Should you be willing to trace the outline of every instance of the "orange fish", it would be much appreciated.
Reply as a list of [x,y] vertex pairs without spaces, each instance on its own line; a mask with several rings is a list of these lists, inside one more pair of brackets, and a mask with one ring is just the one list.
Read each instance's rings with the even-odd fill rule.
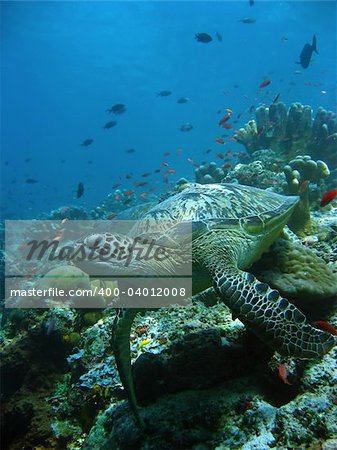
[[129,196],[134,194],[136,192],[132,190],[126,190],[128,191],[124,192],[124,196]]
[[141,198],[145,198],[147,195],[147,193],[145,192],[141,193],[140,196]]
[[111,220],[117,217],[117,216],[118,215],[113,213],[111,214],[106,218],[109,220]]
[[337,336],[337,331],[335,327],[333,325],[326,321],[316,321],[315,323],[314,321],[314,326],[318,328],[323,331],[325,331],[333,335]]
[[309,185],[310,181],[308,180],[304,180],[301,184],[299,188],[298,192],[300,195],[305,192]]
[[323,207],[329,204],[337,195],[337,189],[333,189],[325,193],[322,198],[320,204],[321,207]]
[[165,167],[169,165],[168,162],[162,162],[162,165]]
[[213,140],[216,142],[222,144],[226,143],[225,142],[222,138],[217,137]]
[[228,113],[226,116],[222,117],[218,123],[218,125],[223,126],[223,124],[229,120],[231,116],[231,113]]
[[218,155],[217,153],[217,157],[220,159],[224,159],[224,154],[223,153],[219,153]]
[[270,83],[271,85],[271,80],[267,79],[265,80],[260,84],[259,88],[263,88],[269,85]]
[[175,173],[175,170],[173,169],[169,169],[168,168],[167,173],[171,174]]
[[288,385],[292,385],[293,384],[289,382],[287,378],[287,369],[285,364],[283,363],[281,364],[280,364],[278,368],[278,372],[279,376],[284,383]]
[[228,163],[224,165],[223,168],[224,169],[232,168],[233,167],[232,164]]

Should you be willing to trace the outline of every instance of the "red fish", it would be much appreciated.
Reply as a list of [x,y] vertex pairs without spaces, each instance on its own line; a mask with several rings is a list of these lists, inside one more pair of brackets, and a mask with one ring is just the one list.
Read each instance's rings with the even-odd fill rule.
[[287,369],[285,364],[283,363],[281,364],[280,364],[278,368],[278,372],[279,376],[284,383],[288,385],[293,385],[287,379]]
[[213,140],[216,142],[222,144],[226,143],[225,142],[222,138],[217,137]]
[[141,193],[140,196],[141,198],[145,198],[147,195],[147,193],[145,192]]
[[217,157],[220,159],[224,159],[224,154],[223,153],[219,153],[218,155],[217,153]]
[[222,128],[227,129],[231,129],[232,127],[232,125],[225,123],[222,125]]
[[136,192],[132,190],[128,190],[124,192],[124,196],[129,196],[134,194]]
[[333,189],[325,193],[322,198],[320,204],[321,207],[323,207],[329,204],[337,195],[337,189]]
[[335,327],[333,325],[326,321],[316,321],[315,323],[314,321],[314,326],[318,328],[323,331],[325,331],[333,335],[337,336],[337,331]]
[[270,83],[271,85],[271,80],[267,79],[265,80],[260,84],[259,88],[263,88],[269,85]]
[[232,164],[228,163],[224,165],[223,168],[224,169],[228,169],[233,167]]
[[113,213],[111,214],[106,218],[109,220],[111,220],[117,217],[117,214]]
[[228,113],[226,116],[222,117],[218,123],[218,125],[222,126],[222,125],[230,119],[231,115],[231,113]]
[[167,173],[171,174],[175,173],[175,170],[173,169],[169,169],[168,168]]

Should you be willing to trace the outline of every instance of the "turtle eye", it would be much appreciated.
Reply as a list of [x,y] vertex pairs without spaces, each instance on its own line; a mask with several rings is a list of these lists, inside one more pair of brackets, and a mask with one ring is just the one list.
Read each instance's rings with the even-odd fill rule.
[[102,235],[96,234],[86,237],[83,243],[89,248],[97,248],[103,246],[105,243],[105,239]]

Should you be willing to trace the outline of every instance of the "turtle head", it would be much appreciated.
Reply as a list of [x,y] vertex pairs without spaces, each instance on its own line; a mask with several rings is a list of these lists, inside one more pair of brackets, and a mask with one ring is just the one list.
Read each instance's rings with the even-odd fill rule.
[[104,276],[125,276],[134,274],[143,270],[143,263],[137,256],[137,244],[140,245],[137,239],[133,239],[121,234],[97,233],[88,236],[76,242],[74,249],[73,263],[92,277],[97,278]]

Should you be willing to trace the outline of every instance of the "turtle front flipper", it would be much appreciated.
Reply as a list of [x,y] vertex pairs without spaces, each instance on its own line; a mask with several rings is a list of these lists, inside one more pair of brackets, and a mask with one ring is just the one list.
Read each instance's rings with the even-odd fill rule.
[[116,363],[119,375],[124,388],[127,394],[129,404],[138,425],[142,428],[144,428],[144,424],[139,414],[133,380],[132,373],[130,349],[130,330],[135,317],[140,310],[136,309],[119,309],[113,324],[112,344]]
[[218,266],[214,272],[214,280],[215,288],[218,294],[237,317],[261,339],[272,348],[283,355],[304,358],[309,358],[321,356],[328,352],[336,343],[334,336],[313,327],[307,323],[305,315],[292,304],[280,295],[278,291],[272,289],[265,283],[260,282],[251,274],[234,267],[227,267],[228,263],[222,268]]

